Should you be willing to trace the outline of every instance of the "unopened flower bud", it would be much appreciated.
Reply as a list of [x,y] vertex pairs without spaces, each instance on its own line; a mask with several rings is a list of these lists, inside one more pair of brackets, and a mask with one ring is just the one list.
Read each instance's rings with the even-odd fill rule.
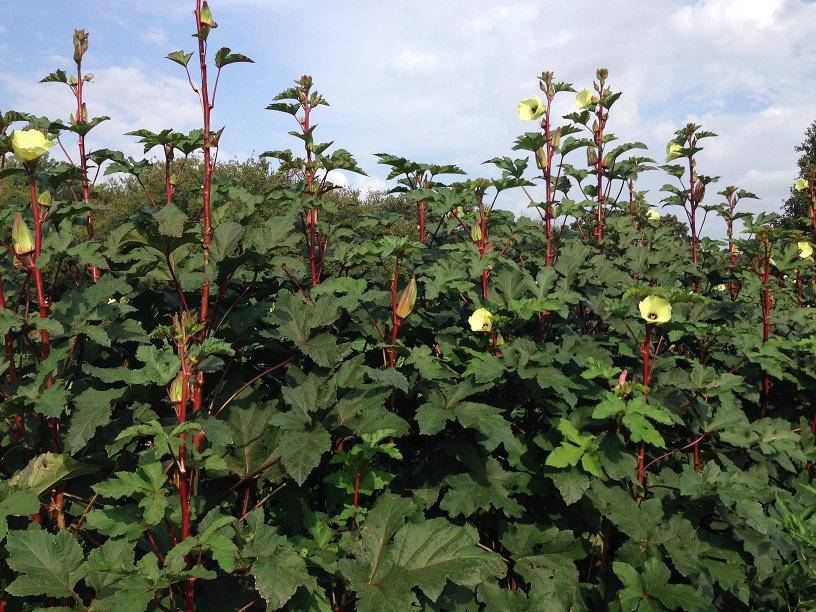
[[551,148],[557,149],[560,143],[561,135],[561,130],[559,126],[551,135],[550,140]]
[[12,230],[12,244],[15,254],[21,256],[33,252],[35,247],[33,235],[23,219],[20,213],[16,213],[13,223]]
[[587,156],[587,164],[590,166],[596,166],[598,159],[597,149],[593,146],[588,146],[586,154]]
[[180,403],[182,400],[183,392],[184,378],[181,372],[179,372],[172,382],[168,390],[168,394],[170,401],[174,404]]
[[549,164],[545,150],[543,148],[539,148],[536,152],[536,159],[539,166],[543,170],[547,168]]
[[201,9],[200,18],[201,24],[209,28],[213,28],[217,27],[217,23],[214,21],[213,16],[208,4],[205,0]]
[[478,221],[472,226],[471,233],[471,237],[474,242],[477,242],[481,240],[483,235],[480,223]]
[[37,201],[39,205],[45,207],[49,207],[53,203],[53,199],[51,194],[48,190],[38,193]]
[[89,43],[88,45],[89,35],[84,29],[75,29],[73,38],[74,50],[74,59],[75,63],[80,64],[83,56],[88,49]]
[[399,297],[396,309],[396,316],[403,319],[409,316],[413,310],[416,302],[417,294],[417,286],[415,277],[412,276],[407,286],[402,291]]
[[701,202],[705,194],[705,184],[701,181],[698,180],[694,185],[693,194],[694,199],[697,203]]

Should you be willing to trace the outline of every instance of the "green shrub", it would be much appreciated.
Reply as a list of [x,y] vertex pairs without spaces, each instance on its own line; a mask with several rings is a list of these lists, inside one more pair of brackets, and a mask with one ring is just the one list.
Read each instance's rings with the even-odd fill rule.
[[[520,103],[519,117],[531,123],[512,148],[522,157],[494,157],[497,178],[463,178],[461,169],[379,154],[399,184],[391,196],[335,190],[329,171],[363,172],[349,152],[316,140],[314,117],[327,102],[305,75],[268,107],[294,116],[298,151],[272,151],[249,164],[215,165],[221,134],[210,129],[214,75],[227,87],[222,68],[252,61],[223,47],[195,69],[200,54],[172,53],[203,100],[202,131],[133,132],[160,161],[130,159],[115,150],[86,148],[85,137],[103,119],[87,117],[83,65],[89,37],[80,29],[74,36],[76,77],[59,69],[43,80],[68,86],[80,111],[67,123],[12,112],[1,116],[4,245],[7,251],[0,288],[2,428],[0,441],[0,610],[502,610],[807,610],[816,599],[813,463],[816,426],[816,281],[810,236],[777,227],[775,214],[742,214],[738,201],[755,196],[732,185],[715,194],[715,178],[700,173],[695,158],[711,134],[693,123],[678,130],[663,165],[643,154],[643,143],[617,144],[606,123],[618,98],[603,68],[564,121],[550,114],[553,98],[576,93],[547,72],[540,76],[541,96]],[[685,212],[690,229],[656,210],[636,188],[639,174],[656,168],[668,175],[663,204]],[[77,165],[51,162],[21,146],[22,136],[78,139]],[[528,194],[532,218],[495,209],[496,196],[507,189]],[[198,0],[195,41],[203,52],[216,36],[210,8]],[[728,230],[725,241],[702,237],[707,214],[723,216]],[[805,185],[816,208],[812,175]]]

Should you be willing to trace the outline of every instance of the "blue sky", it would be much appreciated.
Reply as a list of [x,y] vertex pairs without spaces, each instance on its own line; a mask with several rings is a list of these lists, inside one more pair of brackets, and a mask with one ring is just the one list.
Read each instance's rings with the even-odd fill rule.
[[[230,66],[224,73],[215,115],[217,124],[226,124],[222,156],[242,158],[261,151],[297,145],[286,133],[293,125],[289,116],[263,110],[276,93],[307,72],[333,105],[318,115],[318,136],[350,150],[372,177],[348,180],[360,188],[382,188],[385,174],[372,155],[383,150],[421,160],[458,163],[474,175],[490,172],[480,162],[496,155],[510,154],[514,137],[533,126],[519,122],[515,108],[518,99],[536,93],[536,76],[546,69],[580,88],[591,84],[596,66],[609,67],[611,86],[625,92],[610,118],[610,128],[622,141],[643,140],[659,158],[674,130],[691,119],[720,134],[700,157],[700,172],[722,176],[721,185],[737,184],[763,197],[750,210],[775,210],[795,177],[795,146],[816,114],[813,25],[816,21],[816,5],[799,0],[600,1],[514,0],[314,1],[307,5],[287,0],[212,0],[211,6],[219,27],[211,37],[212,49],[226,45],[253,58],[257,64]],[[91,115],[108,114],[115,119],[94,130],[91,146],[119,148],[136,155],[140,150],[124,132],[142,127],[188,129],[198,126],[198,107],[179,67],[163,58],[170,50],[193,50],[191,0],[144,0],[128,3],[113,0],[32,1],[11,3],[0,17],[0,108],[14,108],[58,118],[70,113],[70,93],[60,85],[36,83],[53,68],[70,68],[72,28],[85,27],[92,36],[85,67],[97,76],[86,95]],[[652,202],[659,201],[658,187],[668,178],[655,173],[641,185],[652,190]],[[501,200],[504,207],[523,211],[522,195],[516,193]],[[571,112],[573,96],[563,95],[555,111]]]

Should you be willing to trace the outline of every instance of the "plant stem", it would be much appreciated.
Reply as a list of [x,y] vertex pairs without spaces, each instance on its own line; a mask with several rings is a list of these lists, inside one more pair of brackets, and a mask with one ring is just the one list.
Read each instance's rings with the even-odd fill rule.
[[[645,326],[645,338],[641,348],[641,355],[643,363],[642,374],[642,382],[644,386],[648,387],[650,383],[651,371],[651,349],[652,329],[651,324],[647,322]],[[637,472],[638,485],[643,486],[645,481],[645,443],[641,442],[638,449]]]
[[[80,133],[78,137],[79,160],[82,177],[81,181],[82,185],[82,201],[87,204],[90,200],[90,192],[87,166],[88,158],[86,152],[85,134]],[[85,119],[86,111],[83,100],[83,91],[84,81],[81,66],[81,58],[77,63],[77,84],[75,90],[75,95],[77,104],[76,119],[77,126],[86,123]],[[94,227],[95,215],[93,211],[88,211],[86,221],[88,240],[94,240]],[[94,283],[98,282],[100,275],[99,269],[94,264],[89,264],[89,270]]]

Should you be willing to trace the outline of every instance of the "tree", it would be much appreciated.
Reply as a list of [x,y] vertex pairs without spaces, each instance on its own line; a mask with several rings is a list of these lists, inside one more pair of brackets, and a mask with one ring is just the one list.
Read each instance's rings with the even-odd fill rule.
[[[810,198],[807,190],[797,190],[792,186],[790,190],[790,194],[783,205],[783,212],[779,224],[790,229],[808,229],[808,209],[810,205]],[[805,137],[801,144],[794,149],[801,154],[797,162],[798,170],[798,177],[807,178],[809,170],[812,166],[816,166],[816,121],[813,121],[805,132]]]

